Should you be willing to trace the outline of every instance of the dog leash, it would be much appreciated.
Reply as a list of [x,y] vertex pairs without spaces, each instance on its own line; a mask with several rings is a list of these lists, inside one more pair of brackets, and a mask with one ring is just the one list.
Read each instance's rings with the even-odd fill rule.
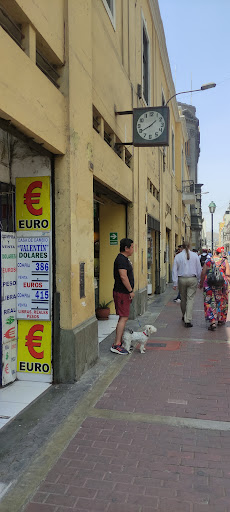
[[[140,328],[142,328],[141,325],[141,324],[138,318],[136,319],[138,323]],[[135,313],[133,304],[131,301],[131,306],[133,309],[134,314]]]

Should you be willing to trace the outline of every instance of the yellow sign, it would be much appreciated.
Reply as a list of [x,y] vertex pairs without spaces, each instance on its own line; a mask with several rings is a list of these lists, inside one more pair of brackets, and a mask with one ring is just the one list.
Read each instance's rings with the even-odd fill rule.
[[16,178],[16,230],[19,231],[40,230],[44,231],[51,230],[50,211],[50,176],[44,176],[42,177],[30,177]]
[[51,374],[51,321],[38,321],[18,320],[18,346],[17,367],[17,371],[20,372],[38,374]]

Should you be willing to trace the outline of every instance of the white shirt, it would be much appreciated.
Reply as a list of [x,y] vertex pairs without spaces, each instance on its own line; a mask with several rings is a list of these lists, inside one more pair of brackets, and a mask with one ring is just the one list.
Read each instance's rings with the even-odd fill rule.
[[178,285],[178,277],[182,276],[183,277],[189,277],[196,276],[199,282],[200,278],[201,272],[202,271],[199,258],[197,254],[191,251],[189,251],[190,258],[191,259],[187,260],[187,254],[185,248],[183,251],[175,256],[172,272],[173,285],[176,286]]

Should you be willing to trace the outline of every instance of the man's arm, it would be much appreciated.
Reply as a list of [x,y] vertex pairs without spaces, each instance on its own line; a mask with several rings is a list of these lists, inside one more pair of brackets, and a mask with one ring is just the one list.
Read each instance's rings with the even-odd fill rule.
[[200,262],[199,258],[197,255],[196,263],[197,269],[197,273],[198,283],[199,283],[201,275],[202,268]]
[[134,298],[134,294],[135,295],[132,289],[132,287],[128,278],[127,274],[127,270],[125,269],[119,269],[119,274],[122,281],[122,282],[127,289],[129,293],[131,299]]
[[177,257],[175,257],[173,265],[172,273],[173,287],[175,289],[176,289],[178,285],[178,281],[177,266]]

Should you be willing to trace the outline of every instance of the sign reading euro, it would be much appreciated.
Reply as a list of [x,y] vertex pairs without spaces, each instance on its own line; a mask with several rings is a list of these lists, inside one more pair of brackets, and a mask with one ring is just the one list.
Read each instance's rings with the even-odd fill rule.
[[50,176],[44,176],[42,177],[30,177],[16,178],[16,227],[17,231],[29,230],[33,231],[35,230],[46,231],[51,230],[50,219]]
[[17,367],[17,371],[23,373],[43,374],[51,374],[51,322],[48,321],[44,322],[40,322],[23,320],[19,320],[18,325],[18,348]]

